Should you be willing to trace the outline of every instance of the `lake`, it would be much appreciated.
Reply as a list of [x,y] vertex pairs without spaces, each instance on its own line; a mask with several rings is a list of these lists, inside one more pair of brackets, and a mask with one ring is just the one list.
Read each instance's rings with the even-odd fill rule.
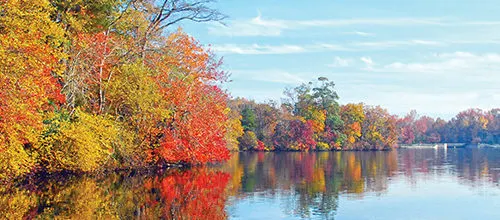
[[500,219],[500,150],[490,149],[401,149],[396,151],[376,152],[249,152],[235,153],[228,162],[217,165],[180,170],[173,169],[147,174],[115,174],[96,177],[86,176],[82,177],[52,178],[17,187],[1,188],[0,201],[0,217],[10,219],[31,218],[96,219],[297,219]]

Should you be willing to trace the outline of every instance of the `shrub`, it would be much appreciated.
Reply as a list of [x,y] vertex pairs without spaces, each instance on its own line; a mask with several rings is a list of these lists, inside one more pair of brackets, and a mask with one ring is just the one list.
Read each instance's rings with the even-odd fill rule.
[[328,143],[322,142],[317,142],[317,144],[316,149],[321,151],[325,151],[330,150],[330,147]]
[[239,138],[240,145],[240,149],[243,150],[250,150],[255,148],[258,144],[258,140],[255,133],[251,131],[246,131],[243,135],[243,136]]
[[261,141],[257,141],[257,146],[254,147],[254,150],[259,151],[265,151],[266,149],[266,148],[265,144]]
[[99,116],[86,113],[77,109],[72,117],[64,113],[58,113],[50,120],[46,121],[47,127],[43,135],[41,147],[38,150],[38,158],[41,166],[48,172],[66,171],[85,172],[94,171],[103,166],[105,162],[110,159],[113,153],[114,145],[119,143],[119,126],[110,118],[106,116]]

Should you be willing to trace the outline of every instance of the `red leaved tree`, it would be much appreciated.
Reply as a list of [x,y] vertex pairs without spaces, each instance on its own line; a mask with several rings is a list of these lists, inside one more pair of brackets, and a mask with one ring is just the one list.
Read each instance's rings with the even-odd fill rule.
[[229,152],[226,147],[225,134],[225,123],[227,119],[226,108],[227,94],[219,86],[226,78],[225,73],[218,70],[221,62],[215,60],[213,54],[205,49],[193,38],[178,30],[167,39],[165,50],[158,63],[154,66],[159,72],[155,79],[158,84],[171,112],[171,116],[169,120],[163,122],[163,133],[157,153],[167,162],[178,162],[190,164],[195,164],[225,160],[229,158]]

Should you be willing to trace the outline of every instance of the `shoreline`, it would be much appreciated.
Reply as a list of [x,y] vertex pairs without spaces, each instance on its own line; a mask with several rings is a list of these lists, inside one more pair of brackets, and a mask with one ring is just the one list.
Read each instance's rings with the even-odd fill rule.
[[83,177],[85,176],[94,178],[98,178],[106,176],[110,174],[123,174],[129,176],[151,174],[168,171],[175,170],[186,170],[200,165],[173,164],[167,164],[160,166],[144,166],[140,167],[118,168],[108,168],[96,171],[86,172],[81,172],[66,170],[51,173],[43,171],[34,171],[27,174],[9,179],[0,180],[0,184],[12,186],[23,186],[30,185],[34,183],[38,183],[50,179],[58,179],[65,180],[69,179],[73,177]]
[[[128,176],[143,175],[167,172],[175,170],[187,170],[196,167],[209,166],[212,164],[218,164],[222,162],[213,162],[215,163],[201,164],[197,165],[168,163],[160,166],[147,166],[108,168],[97,171],[87,172],[78,172],[66,170],[51,173],[43,171],[37,171],[31,172],[25,175],[9,179],[0,180],[1,184],[12,186],[28,186],[33,184],[42,182],[49,179],[57,179],[66,180],[73,177],[83,177],[85,176],[94,178],[98,178],[106,176],[110,174],[120,174]],[[432,147],[417,147],[422,145],[423,144],[416,144],[415,147],[408,147],[412,145],[401,145],[397,148],[379,149],[356,149],[334,150],[315,150],[305,151],[295,150],[297,151],[289,150],[272,150],[268,151],[246,150],[230,151],[230,153],[297,153],[301,152],[308,153],[333,152],[387,152],[400,149],[447,149],[441,146],[437,148]],[[491,145],[495,147],[490,147],[490,145],[484,144],[476,144],[476,146],[484,146],[482,147],[467,147],[471,144],[457,148],[470,149],[500,149],[500,145]],[[447,148],[455,148],[457,147],[452,147],[448,146]],[[434,144],[425,144],[430,146]],[[439,146],[444,144],[435,144]]]

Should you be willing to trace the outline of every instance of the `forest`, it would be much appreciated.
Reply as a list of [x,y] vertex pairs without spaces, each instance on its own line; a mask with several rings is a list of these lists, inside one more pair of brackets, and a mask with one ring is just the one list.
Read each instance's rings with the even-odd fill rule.
[[209,6],[210,1],[138,1],[111,0],[93,1],[78,0],[74,1],[46,0],[35,1],[13,0],[0,0],[0,179],[11,179],[29,174],[67,172],[79,173],[155,166],[182,165],[195,165],[226,160],[230,158],[230,151],[247,150],[267,151],[356,150],[387,150],[396,148],[399,144],[453,142],[496,144],[500,142],[500,108],[487,111],[475,109],[465,111],[448,121],[418,115],[414,111],[401,118],[378,106],[369,106],[361,103],[341,105],[332,81],[324,77],[285,91],[283,100],[259,103],[241,98],[233,98],[223,87],[228,81],[229,74],[221,69],[222,60],[182,29],[172,30],[175,25],[183,21],[203,22],[223,20],[226,16]]
[[[337,102],[339,98],[334,88],[335,84],[324,77],[320,77],[316,82],[310,82],[284,92],[285,97],[280,105],[273,101],[266,103],[258,103],[241,98],[230,100],[229,104],[231,110],[236,112],[229,114],[229,120],[236,121],[228,131],[242,136],[238,138],[239,145],[228,143],[229,149],[242,150],[358,150],[386,150],[396,148],[400,145],[445,143],[484,144],[500,144],[500,109],[494,109],[487,111],[479,109],[470,109],[460,112],[450,120],[446,121],[440,118],[435,119],[427,116],[419,116],[415,110],[402,117],[390,114],[387,110],[379,106],[369,106],[362,103],[341,105]],[[238,127],[237,121],[241,121],[241,128]]]

